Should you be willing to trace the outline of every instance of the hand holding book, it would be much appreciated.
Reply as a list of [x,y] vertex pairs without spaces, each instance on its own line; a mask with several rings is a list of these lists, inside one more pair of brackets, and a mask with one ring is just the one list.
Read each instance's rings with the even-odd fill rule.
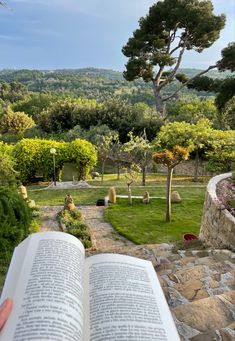
[[[45,340],[90,341],[113,340],[158,341],[176,341],[180,340],[173,320],[156,274],[151,262],[132,257],[114,254],[100,254],[85,259],[85,250],[79,240],[72,236],[61,232],[43,232],[32,235],[25,240],[15,249],[2,294],[1,301],[6,303],[0,309],[0,341]],[[7,319],[12,306],[12,301],[7,298],[12,297],[14,305],[10,318]]]

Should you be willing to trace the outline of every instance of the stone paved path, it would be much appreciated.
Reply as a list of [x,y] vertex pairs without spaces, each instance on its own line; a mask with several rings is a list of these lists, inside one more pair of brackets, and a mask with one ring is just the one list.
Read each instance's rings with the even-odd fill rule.
[[64,207],[62,206],[43,206],[40,210],[41,215],[43,222],[41,226],[41,230],[42,232],[47,231],[60,231],[60,228],[56,218],[57,213]]
[[[93,247],[96,252],[115,252],[118,248],[134,246],[134,244],[122,236],[118,234],[109,223],[105,222],[103,216],[104,207],[90,206],[79,206],[78,209],[80,210],[85,221],[91,230],[93,242]],[[41,227],[41,231],[61,231],[59,226],[56,218],[56,214],[61,210],[62,210],[63,206],[45,206],[40,209],[43,222]]]
[[90,206],[80,206],[79,209],[87,224],[90,228],[92,233],[93,239],[94,248],[99,252],[111,252],[116,250],[117,248],[125,246],[129,247],[135,245],[122,236],[118,234],[108,222],[105,222],[103,217],[104,211],[104,207]]

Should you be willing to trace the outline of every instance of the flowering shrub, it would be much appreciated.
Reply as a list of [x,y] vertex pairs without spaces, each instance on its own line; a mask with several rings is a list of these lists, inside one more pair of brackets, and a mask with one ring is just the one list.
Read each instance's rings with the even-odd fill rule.
[[224,209],[226,208],[234,217],[235,215],[235,179],[234,175],[226,181],[225,180],[219,188],[218,195],[216,202],[216,203],[219,209]]

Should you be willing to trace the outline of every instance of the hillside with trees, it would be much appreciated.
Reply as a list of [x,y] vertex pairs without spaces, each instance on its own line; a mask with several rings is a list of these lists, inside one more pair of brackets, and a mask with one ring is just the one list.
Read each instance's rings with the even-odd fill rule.
[[[136,80],[129,82],[124,79],[122,72],[104,69],[89,68],[79,69],[69,70],[69,69],[49,71],[50,70],[1,70],[0,75],[1,93],[3,92],[2,88],[4,83],[13,84],[21,83],[28,91],[37,92],[56,92],[63,96],[67,94],[71,94],[77,97],[82,97],[90,99],[95,99],[100,102],[104,101],[109,96],[117,95],[131,103],[145,102],[147,104],[152,106],[155,103],[153,94],[151,84],[146,83],[142,80]],[[164,88],[165,96],[169,93],[174,92],[180,83],[176,80]],[[180,72],[186,74],[190,79],[201,71],[196,69],[180,69]],[[226,77],[227,73],[220,73],[212,70],[209,74],[211,78],[216,78],[220,79]],[[181,90],[183,94],[198,94],[196,90],[185,88]],[[200,92],[200,96],[209,96],[213,94],[212,90],[210,93],[204,91]]]

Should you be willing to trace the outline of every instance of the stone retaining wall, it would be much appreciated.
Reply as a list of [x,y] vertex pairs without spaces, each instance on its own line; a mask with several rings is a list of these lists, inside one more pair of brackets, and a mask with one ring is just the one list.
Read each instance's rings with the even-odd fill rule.
[[216,203],[217,196],[216,191],[216,187],[219,182],[231,176],[231,173],[227,173],[225,174],[219,175],[212,178],[208,183],[203,212],[202,223],[199,238],[208,246],[215,248],[227,248],[235,251],[235,219],[229,211],[225,209],[221,209],[218,207],[218,203]]

